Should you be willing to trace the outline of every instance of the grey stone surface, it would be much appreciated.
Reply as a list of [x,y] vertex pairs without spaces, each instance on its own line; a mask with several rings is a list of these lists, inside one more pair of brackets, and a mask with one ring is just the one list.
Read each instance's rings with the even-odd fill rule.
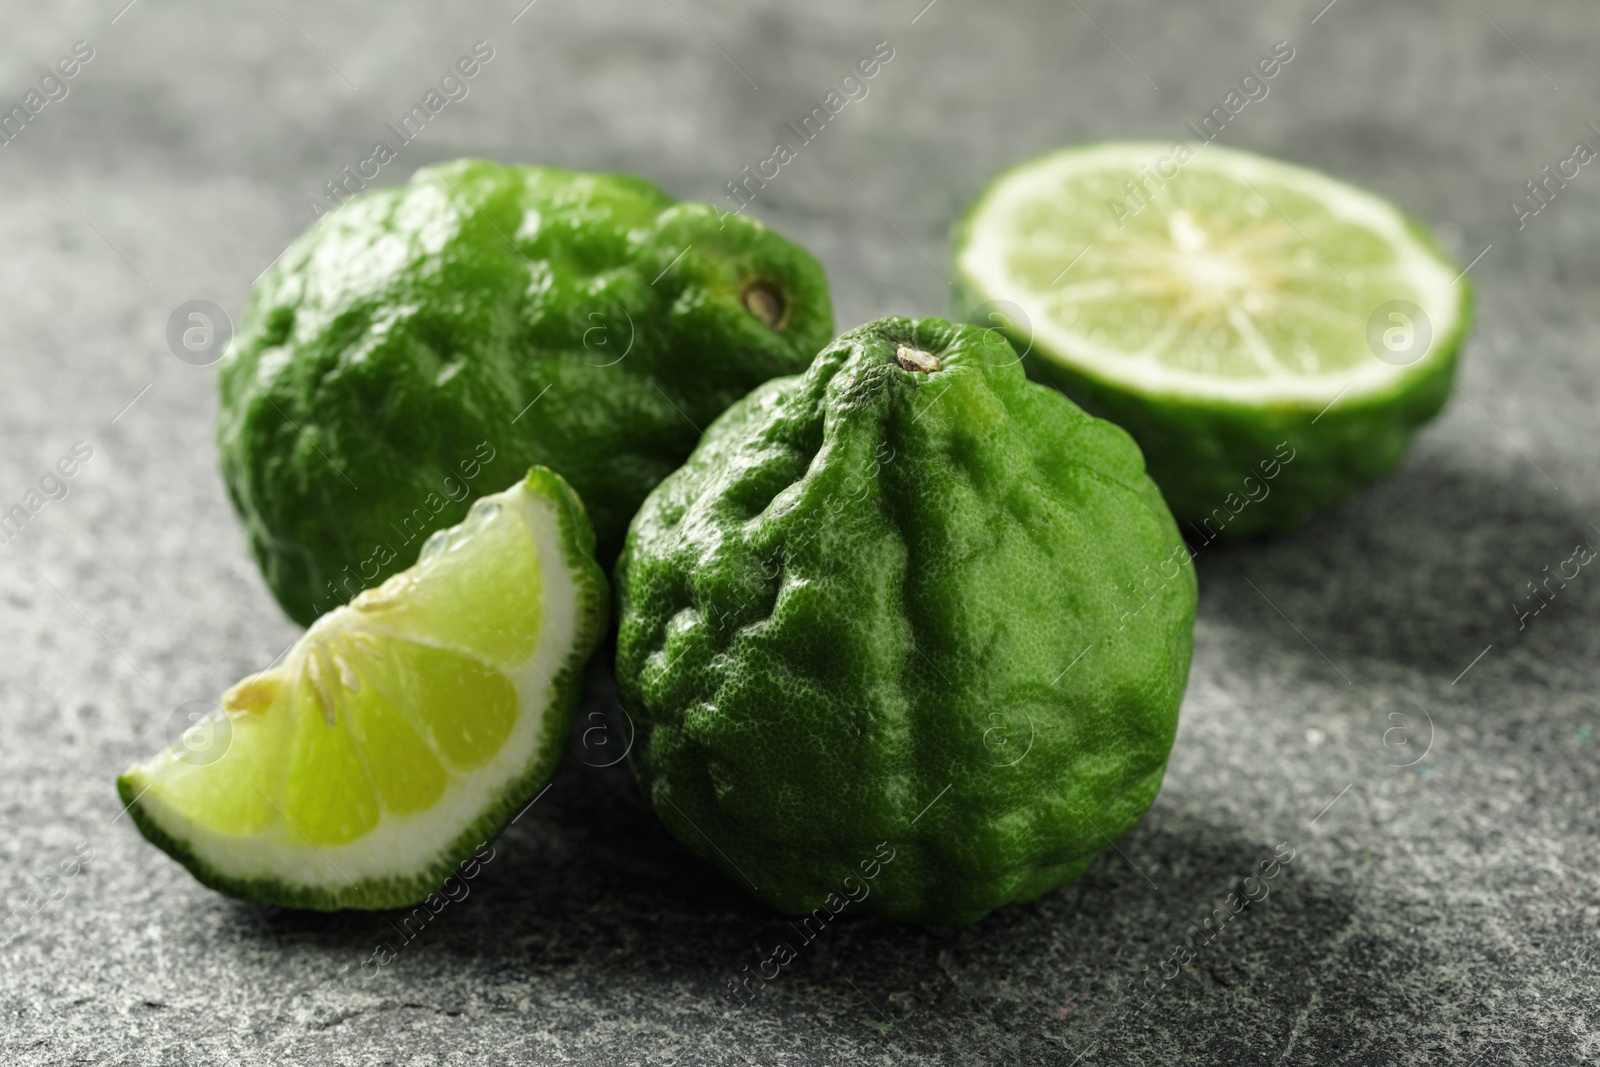
[[[861,1063],[904,1064],[1557,1064],[1600,1060],[1596,1023],[1599,574],[1587,570],[1520,630],[1510,605],[1600,523],[1595,356],[1600,174],[1586,168],[1520,231],[1507,200],[1581,139],[1599,147],[1593,5],[1295,0],[1188,4],[937,0],[741,4],[700,0],[351,5],[103,1],[0,5],[0,101],[8,107],[81,38],[96,55],[0,158],[0,507],[18,501],[79,440],[94,456],[0,555],[0,901],[15,913],[45,879],[46,901],[0,952],[0,1062],[7,1064]],[[201,888],[120,818],[111,777],[165,740],[170,711],[268,663],[294,635],[253,572],[212,457],[213,370],[180,364],[163,341],[171,309],[200,297],[238,313],[251,281],[310,219],[306,203],[479,38],[497,50],[481,77],[384,171],[392,181],[431,161],[469,154],[647,174],[679,196],[712,200],[881,39],[894,60],[757,200],[756,213],[816,250],[832,274],[841,328],[886,313],[943,312],[947,225],[996,169],[1069,140],[1179,136],[1279,39],[1296,58],[1221,139],[1328,170],[1391,196],[1438,229],[1478,282],[1481,316],[1453,402],[1395,476],[1286,539],[1203,551],[1194,674],[1166,787],[1145,822],[1077,884],[956,931],[840,921],[739,1011],[723,990],[795,932],[677,847],[642,804],[627,774],[576,748],[551,792],[502,840],[480,879],[382,969],[359,969],[379,941],[399,942],[385,915],[310,916],[232,902]],[[1170,952],[1279,843],[1294,854],[1270,888],[1168,981]],[[1388,765],[1372,715],[1408,700],[1428,753],[1409,768]]]

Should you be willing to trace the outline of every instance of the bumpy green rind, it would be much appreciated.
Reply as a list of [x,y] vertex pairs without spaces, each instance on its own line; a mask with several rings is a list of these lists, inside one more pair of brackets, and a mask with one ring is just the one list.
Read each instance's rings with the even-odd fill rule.
[[[757,383],[803,369],[833,332],[824,272],[808,253],[748,217],[726,215],[707,205],[677,203],[643,179],[461,160],[419,171],[408,185],[361,193],[296,240],[259,282],[221,369],[218,441],[225,482],[267,583],[286,612],[302,624],[412,563],[429,532],[460,522],[474,498],[504,489],[535,463],[560,471],[581,495],[595,524],[600,562],[609,567],[635,510],[650,488],[685,459],[710,421]],[[756,282],[781,293],[785,315],[770,329],[748,310],[741,297]]]
[[[1024,365],[1031,378],[1057,387],[1089,412],[1125,428],[1141,446],[1149,472],[1192,543],[1289,531],[1323,509],[1390,473],[1404,457],[1418,428],[1440,413],[1451,391],[1461,346],[1470,329],[1474,290],[1465,274],[1459,280],[1458,326],[1447,336],[1438,338],[1415,370],[1386,392],[1341,399],[1332,405],[1296,403],[1250,404],[1136,391],[1049,350],[1029,325],[998,315],[980,324],[1004,332],[1025,356]],[[960,268],[959,249],[983,200],[982,196],[954,230],[952,301],[956,317],[978,322],[986,302],[1009,299],[1009,294],[988,292]],[[1458,269],[1421,223],[1406,217],[1409,234],[1452,270]]]
[[[1166,766],[1191,657],[1196,588],[1189,554],[1130,437],[1025,376],[1012,349],[997,333],[935,319],[888,318],[848,332],[823,351],[804,375],[766,383],[716,421],[687,463],[652,492],[634,521],[618,569],[618,689],[637,729],[632,764],[657,813],[686,846],[777,909],[823,921],[840,910],[929,923],[967,923],[1008,902],[1027,901],[1080,874],[1096,855],[1136,824],[1155,797]],[[937,356],[939,371],[904,370],[896,355],[902,342]]]
[[144,837],[185,867],[204,886],[236,898],[307,910],[328,911],[347,909],[377,910],[409,906],[423,901],[505,828],[508,822],[544,788],[557,771],[578,701],[585,663],[608,629],[610,590],[605,574],[594,558],[594,533],[581,500],[563,478],[546,468],[534,467],[525,474],[529,490],[555,503],[561,528],[564,557],[578,591],[578,630],[571,650],[552,682],[553,697],[544,714],[541,737],[529,766],[445,849],[424,866],[405,878],[363,879],[336,890],[269,879],[238,878],[205,863],[184,843],[159,828],[140,805],[137,785],[125,772],[115,783],[123,804]]

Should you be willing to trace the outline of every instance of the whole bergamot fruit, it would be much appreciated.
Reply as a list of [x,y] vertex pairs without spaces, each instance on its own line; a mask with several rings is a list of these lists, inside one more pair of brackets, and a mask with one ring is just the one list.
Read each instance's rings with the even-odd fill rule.
[[237,342],[222,362],[218,439],[225,481],[267,582],[285,611],[303,624],[412,563],[430,532],[460,522],[474,499],[513,485],[532,464],[554,468],[578,492],[592,518],[602,565],[615,559],[629,520],[649,490],[688,456],[706,425],[759,382],[803,369],[833,333],[825,275],[811,255],[756,221],[673,200],[643,179],[463,160],[421,170],[407,186],[369,191],[355,197],[292,244],[261,279],[244,316]]
[[617,664],[620,693],[638,731],[631,759],[653,807],[682,843],[776,908],[825,920],[845,908],[895,919],[945,923],[972,922],[1002,904],[1029,900],[1081,874],[1095,856],[1135,825],[1159,791],[1191,658],[1196,589],[1190,555],[1130,436],[1026,377],[1014,351],[998,330],[892,317],[847,332],[822,351],[805,375],[766,382],[714,423],[688,462],[653,491],[634,520],[615,575],[621,621]]

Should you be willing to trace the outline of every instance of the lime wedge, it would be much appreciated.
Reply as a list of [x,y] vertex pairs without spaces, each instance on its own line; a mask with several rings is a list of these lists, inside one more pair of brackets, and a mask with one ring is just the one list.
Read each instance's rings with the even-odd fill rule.
[[608,585],[593,557],[593,535],[580,501],[559,475],[537,466],[512,489],[477,500],[464,523],[429,538],[416,565],[317,620],[276,666],[240,681],[223,695],[220,710],[167,749],[123,773],[117,789],[142,833],[213,889],[242,898],[321,910],[400,907],[422,900],[537,794],[553,775],[563,750],[584,663],[604,632]]
[[1106,143],[1064,149],[1008,171],[992,183],[957,228],[954,241],[955,297],[960,315],[1005,331],[1035,377],[1055,384],[1090,411],[1124,425],[1141,445],[1151,474],[1192,540],[1285,528],[1391,469],[1402,457],[1416,428],[1443,407],[1470,316],[1470,284],[1420,225],[1379,197],[1305,168],[1210,145]]

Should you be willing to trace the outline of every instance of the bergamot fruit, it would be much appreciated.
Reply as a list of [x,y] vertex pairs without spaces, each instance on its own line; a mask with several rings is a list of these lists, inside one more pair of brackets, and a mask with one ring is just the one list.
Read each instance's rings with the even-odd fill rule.
[[593,532],[579,500],[558,475],[536,467],[511,489],[477,500],[463,524],[430,537],[415,565],[318,620],[276,665],[231,687],[214,716],[163,751],[125,771],[117,788],[140,831],[207,886],[240,898],[321,910],[398,907],[421,901],[536,797],[557,769],[574,711],[584,663],[605,631],[607,582],[593,556]]
[[688,847],[777,909],[797,915],[824,909],[938,923],[972,922],[1002,904],[1029,900],[1081,874],[1093,858],[1136,824],[1156,796],[1171,748],[1191,655],[1196,586],[1188,550],[1127,433],[1088,415],[1056,391],[1030,381],[1001,333],[935,319],[886,318],[841,335],[802,375],[766,382],[714,423],[690,459],[652,492],[634,520],[615,574],[619,603],[618,689],[638,731],[631,757],[644,791],[664,823]]
[[755,221],[672,199],[642,179],[463,160],[421,170],[408,185],[360,193],[292,244],[259,282],[222,368],[218,440],[226,485],[268,584],[285,612],[303,624],[409,564],[430,532],[459,522],[473,499],[515,483],[531,464],[552,467],[578,491],[593,520],[601,563],[610,566],[631,517],[650,488],[686,458],[706,425],[759,382],[803,369],[832,334],[831,309],[823,271],[808,253]]
[[996,178],[958,227],[953,245],[959,315],[1005,329],[1027,357],[1028,373],[1059,386],[1085,408],[1126,428],[1141,445],[1150,471],[1192,541],[1287,529],[1397,466],[1418,427],[1438,413],[1448,396],[1471,309],[1470,282],[1420,224],[1380,197],[1316,172],[1248,153],[1212,146],[1106,143],[1065,149],[1017,167]]

